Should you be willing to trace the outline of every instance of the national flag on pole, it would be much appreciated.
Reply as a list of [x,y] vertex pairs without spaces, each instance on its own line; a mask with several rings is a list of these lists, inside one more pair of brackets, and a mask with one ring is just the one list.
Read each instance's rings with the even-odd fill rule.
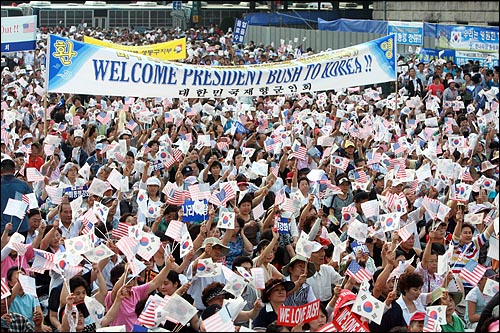
[[369,181],[368,177],[365,171],[363,170],[355,170],[354,169],[353,174],[355,181],[362,183],[365,183]]
[[112,236],[117,239],[119,239],[123,237],[128,236],[128,231],[129,225],[125,223],[121,222],[119,222],[117,228],[112,230]]
[[440,332],[442,331],[441,327],[438,322],[438,321],[434,319],[427,316],[426,317],[426,322],[424,328],[423,327],[423,332]]
[[486,273],[487,268],[483,266],[476,261],[471,259],[467,263],[461,270],[459,274],[460,277],[464,280],[468,282],[472,285],[478,285],[479,282],[484,275],[485,271]]
[[227,202],[235,198],[235,193],[230,183],[228,181],[220,190],[216,195],[219,201],[225,206],[226,202]]
[[125,126],[128,130],[129,129],[132,133],[134,130],[138,125],[135,121],[131,119],[130,121],[125,124]]
[[171,220],[168,225],[165,235],[166,235],[178,242],[181,242],[182,236],[182,231],[184,227],[184,226],[183,222],[176,220]]
[[407,148],[403,145],[402,145],[398,142],[396,142],[392,144],[392,150],[396,156],[397,155],[403,153]]
[[233,322],[226,311],[220,310],[213,315],[203,321],[205,328],[207,332],[234,332],[235,328]]
[[361,208],[366,218],[374,217],[379,215],[379,205],[378,200],[374,199],[374,200],[367,201],[361,204]]
[[35,182],[42,181],[44,180],[44,176],[35,168],[33,168],[29,167],[31,168],[26,168],[26,173],[27,181],[30,182]]
[[96,116],[96,120],[97,120],[102,123],[101,124],[105,125],[111,121],[111,119],[109,115],[105,112],[101,112]]
[[467,167],[465,167],[461,176],[461,180],[465,182],[467,181],[472,182],[474,182],[474,180],[471,175],[470,172],[468,165]]
[[346,271],[346,274],[355,279],[357,283],[361,283],[365,280],[370,280],[372,279],[372,275],[369,271],[362,267],[355,261],[351,261],[350,265],[349,266]]
[[28,204],[28,205],[30,204],[30,200],[28,196],[28,195],[20,193],[21,192],[16,192],[15,195],[15,199],[18,200],[22,201]]
[[116,245],[127,258],[128,262],[131,262],[135,256],[138,250],[139,242],[135,238],[127,236],[125,236],[120,239],[116,244]]
[[229,143],[225,141],[219,141],[221,142],[217,142],[216,145],[219,150],[222,151],[229,149]]
[[8,285],[4,279],[5,278],[1,278],[1,298],[2,300],[7,297],[11,295],[10,289]]
[[378,152],[374,151],[370,152],[371,151],[367,152],[367,165],[377,164],[380,163],[382,156],[382,154]]
[[331,158],[331,164],[336,167],[341,169],[345,172],[349,164],[349,159],[335,155],[332,155]]
[[173,123],[174,121],[174,120],[170,112],[165,112],[164,115],[164,119],[165,123],[170,123],[168,122]]
[[399,229],[400,219],[400,214],[396,212],[392,213],[380,215],[378,221],[379,221],[384,232],[388,232],[390,231]]
[[178,162],[182,161],[184,157],[184,155],[182,151],[176,148],[173,148],[172,150],[174,159]]
[[36,249],[32,249],[34,250],[34,261],[32,265],[31,270],[42,274],[46,270],[51,270],[55,268],[54,259],[54,254],[46,251]]
[[28,205],[26,202],[9,198],[8,197],[8,201],[3,213],[4,214],[12,216],[16,216],[20,218],[20,219],[24,218],[24,216],[28,207]]
[[254,208],[252,210],[253,215],[256,220],[260,218],[265,212],[265,210],[263,206],[262,202]]
[[172,205],[176,205],[179,206],[184,204],[185,199],[184,192],[182,191],[176,190],[176,189],[172,187],[169,191],[167,197],[167,203]]
[[152,328],[156,326],[156,325],[155,321],[156,317],[155,313],[156,303],[152,297],[153,296],[150,296],[142,312],[138,318],[136,323],[143,326],[148,328]]
[[307,148],[301,145],[297,145],[294,151],[293,148],[294,148],[292,145],[292,155],[299,160],[303,160],[302,161],[306,160]]
[[275,205],[279,205],[284,201],[286,197],[285,192],[285,188],[283,187],[278,191],[276,192],[275,197]]
[[274,151],[275,145],[276,145],[276,141],[272,138],[267,138],[264,142],[264,146],[267,153]]
[[279,166],[277,163],[276,165],[271,167],[271,172],[277,179],[279,176]]
[[289,198],[285,198],[285,199],[281,205],[281,209],[282,209],[287,212],[295,213],[297,208],[295,201]]
[[398,235],[401,239],[402,241],[406,241],[411,235],[415,233],[416,229],[416,225],[415,222],[411,222],[399,230]]

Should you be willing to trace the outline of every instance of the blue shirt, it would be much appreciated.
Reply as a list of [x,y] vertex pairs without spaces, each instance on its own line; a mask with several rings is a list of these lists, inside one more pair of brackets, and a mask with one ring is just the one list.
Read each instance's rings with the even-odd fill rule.
[[25,181],[18,179],[12,175],[5,175],[1,177],[1,197],[0,202],[1,206],[0,208],[2,213],[1,216],[1,233],[3,233],[6,223],[12,222],[13,226],[12,233],[16,231],[20,223],[21,225],[19,228],[18,232],[26,232],[29,230],[28,219],[26,215],[22,221],[17,217],[8,215],[3,213],[6,207],[9,198],[15,199],[16,192],[23,194],[28,194],[33,192],[30,186]]

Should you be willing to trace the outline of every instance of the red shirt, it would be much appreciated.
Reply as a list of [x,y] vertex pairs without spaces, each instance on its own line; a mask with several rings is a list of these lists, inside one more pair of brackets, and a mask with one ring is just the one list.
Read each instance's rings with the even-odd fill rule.
[[40,171],[41,166],[44,164],[44,160],[39,156],[37,156],[35,157],[30,155],[30,156],[27,163],[26,164],[26,168],[33,167]]
[[433,83],[428,86],[428,90],[431,91],[431,94],[440,98],[442,98],[443,93],[445,89],[443,84],[441,82],[438,86]]

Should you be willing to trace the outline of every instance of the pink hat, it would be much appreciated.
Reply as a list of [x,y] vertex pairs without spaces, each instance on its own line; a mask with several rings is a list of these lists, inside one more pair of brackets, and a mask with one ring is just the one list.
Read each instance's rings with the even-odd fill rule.
[[456,83],[453,79],[449,79],[447,82],[448,84],[455,83]]

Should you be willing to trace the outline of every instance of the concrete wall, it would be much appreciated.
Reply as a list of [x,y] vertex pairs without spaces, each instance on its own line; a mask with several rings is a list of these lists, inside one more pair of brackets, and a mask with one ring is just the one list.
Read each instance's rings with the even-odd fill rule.
[[499,2],[495,1],[465,1],[462,0],[458,1],[373,1],[373,20],[380,20],[407,21],[423,21],[432,23],[485,26],[499,24]]

